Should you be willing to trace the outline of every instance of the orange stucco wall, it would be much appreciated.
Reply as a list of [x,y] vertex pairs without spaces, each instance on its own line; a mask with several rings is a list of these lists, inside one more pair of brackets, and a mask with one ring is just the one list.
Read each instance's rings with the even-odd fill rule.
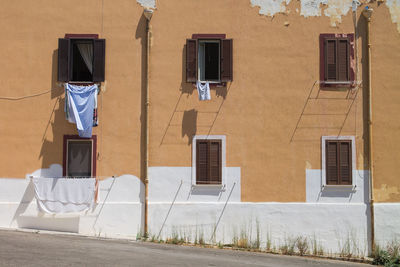
[[142,69],[142,45],[145,34],[144,21],[141,17],[142,9],[135,1],[118,1],[118,5],[110,1],[71,1],[42,1],[38,2],[22,1],[8,3],[6,8],[0,10],[0,55],[2,62],[0,74],[1,88],[1,95],[14,97],[30,95],[51,90],[50,93],[17,101],[1,100],[0,125],[0,135],[5,141],[1,143],[0,168],[1,177],[22,177],[40,168],[47,168],[52,164],[62,164],[63,134],[77,134],[76,126],[67,122],[64,115],[64,99],[63,88],[57,85],[57,60],[58,38],[63,38],[65,33],[95,33],[106,40],[106,82],[102,84],[102,91],[99,96],[99,116],[100,124],[92,132],[98,136],[98,164],[97,172],[99,176],[119,175],[128,173],[140,176],[141,103]]
[[[300,8],[299,1],[292,1],[288,7],[292,13],[278,14],[273,18],[259,15],[257,7],[251,7],[249,0],[159,1],[151,21],[153,34],[151,43],[150,78],[150,166],[191,166],[191,139],[193,135],[226,135],[226,150],[227,166],[241,166],[242,201],[305,201],[305,169],[321,169],[321,135],[351,135],[356,137],[357,169],[367,169],[367,133],[365,125],[367,73],[366,65],[365,22],[363,18],[356,18],[360,86],[353,90],[327,91],[319,90],[319,33],[354,33],[353,17],[350,11],[335,28],[329,18],[325,16],[304,18],[294,11]],[[51,90],[48,94],[14,101],[0,99],[0,135],[3,139],[0,149],[0,177],[22,177],[40,168],[47,168],[52,164],[62,164],[62,139],[64,134],[76,134],[75,126],[65,121],[63,108],[64,100],[63,89],[57,86],[57,40],[66,33],[97,33],[106,40],[106,81],[99,96],[99,126],[93,130],[98,137],[98,173],[100,177],[128,173],[142,177],[143,136],[142,117],[145,77],[145,20],[142,14],[143,8],[134,1],[55,1],[40,2],[20,1],[7,4],[7,9],[0,10],[0,56],[2,63],[0,74],[1,96],[24,96]],[[397,114],[399,109],[400,35],[390,18],[389,10],[384,6],[373,5],[374,11],[372,26],[372,76],[374,116],[374,148],[376,201],[400,201],[400,191],[396,165],[399,160],[399,122]],[[233,40],[234,81],[225,86],[211,89],[212,101],[199,102],[194,86],[185,82],[185,40],[194,33],[224,33]]]

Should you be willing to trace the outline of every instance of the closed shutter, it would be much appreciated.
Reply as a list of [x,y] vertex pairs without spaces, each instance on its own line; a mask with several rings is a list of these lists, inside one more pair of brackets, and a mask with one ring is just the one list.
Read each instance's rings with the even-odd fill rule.
[[326,141],[326,184],[331,185],[339,184],[338,174],[338,145],[337,141]]
[[58,81],[63,82],[67,82],[70,80],[69,77],[69,73],[70,65],[69,67],[70,49],[70,40],[68,39],[63,38],[59,38],[58,47]]
[[96,39],[94,40],[93,61],[93,81],[96,82],[103,82],[105,79],[105,39]]
[[189,82],[196,82],[197,78],[197,41],[194,39],[187,39],[186,42],[186,81]]
[[328,81],[335,81],[337,80],[337,76],[336,47],[336,40],[326,40],[325,43],[325,73],[326,71],[325,79]]
[[231,39],[224,39],[222,40],[221,41],[221,56],[220,69],[221,73],[220,74],[221,80],[222,82],[233,81],[233,40]]
[[351,185],[352,183],[352,167],[351,158],[352,160],[351,151],[351,141],[341,141],[339,147],[340,154],[339,155],[340,162],[339,169],[339,178],[340,176],[339,184],[346,185]]
[[349,60],[348,50],[349,43],[347,39],[341,39],[337,41],[337,55],[338,81],[348,81],[349,79],[349,64],[348,60]]
[[208,154],[209,156],[208,149],[208,142],[205,140],[198,140],[196,144],[196,180],[198,184],[204,184],[208,183],[208,168],[209,170],[208,163]]
[[210,183],[215,184],[221,184],[221,141],[219,140],[213,140],[209,142],[210,147],[209,152],[210,150],[210,158],[209,162],[210,168]]

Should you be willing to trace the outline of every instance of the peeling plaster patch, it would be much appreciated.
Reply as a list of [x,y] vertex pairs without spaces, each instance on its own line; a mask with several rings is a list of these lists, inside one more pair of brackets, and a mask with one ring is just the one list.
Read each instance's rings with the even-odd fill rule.
[[303,17],[317,16],[321,16],[321,4],[327,4],[327,0],[301,0],[301,10],[300,15],[305,16]]
[[328,17],[330,17],[331,25],[332,26],[337,26],[337,23],[341,23],[341,17],[347,15],[348,11],[352,8],[352,0],[328,0],[328,7],[329,8],[325,9],[324,14]]
[[147,8],[155,9],[156,7],[156,0],[136,0],[142,7]]
[[352,6],[354,0],[301,0],[301,15],[305,17],[317,16],[321,16],[321,5],[327,5],[327,7],[324,11],[324,15],[330,18],[331,22],[331,26],[337,26],[337,23],[341,23],[341,17],[346,15]]
[[387,201],[391,199],[392,195],[392,194],[396,195],[400,194],[399,193],[398,187],[392,186],[394,187],[389,187],[385,184],[382,184],[380,189],[375,189],[374,195],[375,193],[375,198],[380,201]]
[[269,16],[273,16],[277,13],[281,13],[286,12],[286,5],[288,5],[289,4],[291,0],[250,0],[252,6],[258,6],[260,7],[259,14]]
[[389,9],[391,16],[392,21],[393,23],[397,23],[397,29],[400,34],[400,0],[387,0],[386,3],[386,5]]

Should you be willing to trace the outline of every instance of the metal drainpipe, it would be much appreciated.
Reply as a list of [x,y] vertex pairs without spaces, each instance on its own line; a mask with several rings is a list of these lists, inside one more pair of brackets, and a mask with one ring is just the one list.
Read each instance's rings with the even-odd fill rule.
[[370,30],[371,18],[373,11],[373,9],[366,6],[363,12],[363,16],[367,19],[367,36],[368,58],[368,132],[369,140],[368,149],[369,153],[368,158],[370,179],[369,180],[370,202],[370,210],[371,246],[371,252],[374,253],[375,249],[375,240],[374,209],[374,205],[373,182],[373,174],[374,169],[373,162],[373,148],[372,143],[373,145],[372,128],[372,91],[371,80],[372,82],[371,73],[371,53]]
[[148,180],[149,152],[149,104],[150,106],[149,97],[149,78],[150,46],[150,40],[152,32],[150,22],[153,12],[153,11],[149,9],[144,9],[144,15],[146,19],[146,81],[145,104],[145,157],[144,176],[145,192],[144,215],[144,232],[143,234],[146,239],[148,233]]

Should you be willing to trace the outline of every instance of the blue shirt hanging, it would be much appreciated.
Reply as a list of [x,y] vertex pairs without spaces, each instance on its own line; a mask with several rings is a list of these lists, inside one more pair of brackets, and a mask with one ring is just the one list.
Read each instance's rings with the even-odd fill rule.
[[72,123],[76,123],[78,132],[80,137],[90,138],[92,136],[93,116],[93,111],[95,107],[95,97],[97,93],[98,85],[80,86],[66,83],[65,86],[67,97],[66,101],[67,101],[68,120]]

